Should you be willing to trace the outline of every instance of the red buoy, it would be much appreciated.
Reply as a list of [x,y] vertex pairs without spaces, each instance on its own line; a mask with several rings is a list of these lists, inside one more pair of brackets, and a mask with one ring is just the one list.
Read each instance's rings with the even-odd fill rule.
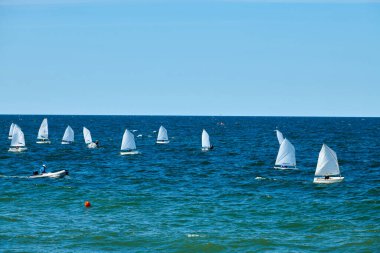
[[89,201],[85,201],[85,203],[84,204],[86,208],[91,207],[91,203]]

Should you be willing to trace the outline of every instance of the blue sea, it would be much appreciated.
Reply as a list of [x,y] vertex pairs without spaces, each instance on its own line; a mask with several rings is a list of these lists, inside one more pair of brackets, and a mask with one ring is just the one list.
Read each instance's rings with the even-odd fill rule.
[[[50,145],[35,144],[36,138],[43,116],[3,115],[0,119],[0,252],[380,252],[380,118],[231,117],[139,116],[48,116]],[[345,179],[342,183],[327,185],[314,185],[313,179],[319,151],[324,143],[335,150]],[[274,130],[277,126],[296,148],[298,171],[285,171],[273,169],[279,145]],[[28,151],[17,154],[8,152],[10,142],[7,138],[11,122],[16,123],[24,130]],[[141,154],[132,156],[119,156],[122,135],[126,128],[134,131],[137,147]],[[49,171],[69,170],[69,176],[61,179],[30,179],[26,177],[46,162]],[[99,140],[101,148],[92,150],[85,147],[82,132],[83,125],[90,130],[94,140]],[[163,124],[168,131],[170,141],[168,145],[155,145],[156,131]],[[203,127],[207,130],[215,149],[209,152],[201,152],[201,134]],[[75,130],[75,144],[61,146],[60,141],[67,125]],[[86,200],[91,202],[91,208],[83,207]]]

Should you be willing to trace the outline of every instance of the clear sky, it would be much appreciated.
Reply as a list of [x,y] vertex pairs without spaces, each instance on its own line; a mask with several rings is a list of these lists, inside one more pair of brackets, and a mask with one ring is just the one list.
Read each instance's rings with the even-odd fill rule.
[[340,0],[278,0],[274,1],[244,0],[176,0],[119,0],[0,0],[0,114],[110,114],[133,115],[208,115],[329,116],[380,116],[380,1]]

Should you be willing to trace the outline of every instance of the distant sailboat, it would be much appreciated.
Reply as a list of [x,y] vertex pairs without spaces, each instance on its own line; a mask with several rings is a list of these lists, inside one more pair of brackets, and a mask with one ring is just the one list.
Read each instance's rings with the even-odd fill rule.
[[210,142],[209,134],[207,133],[205,129],[203,129],[202,134],[202,151],[207,151],[213,149],[213,147]]
[[295,150],[294,146],[285,138],[282,142],[279,149],[275,164],[275,169],[297,169],[296,167],[296,163]]
[[73,129],[69,126],[68,125],[64,133],[61,144],[70,144],[74,142],[74,133]]
[[24,134],[19,126],[15,124],[14,127],[12,139],[11,144],[9,150],[11,152],[21,152],[27,150],[26,146],[25,145],[25,141]]
[[98,146],[97,144],[92,141],[92,139],[90,131],[85,127],[83,127],[83,134],[85,143],[86,143],[88,148],[97,148]]
[[160,126],[157,139],[156,143],[159,144],[166,144],[170,142],[168,138],[167,130],[162,126]]
[[48,138],[48,122],[46,117],[42,122],[39,130],[37,139],[36,143],[41,144],[49,144],[51,143],[49,139]]
[[13,122],[10,127],[8,138],[8,139],[12,139],[14,127],[15,125]]
[[138,154],[138,151],[136,151],[136,146],[134,136],[130,131],[126,129],[123,135],[120,154],[123,155],[127,155]]
[[283,134],[278,130],[274,130],[276,131],[277,138],[280,145],[281,145],[281,144],[284,140]]
[[344,177],[341,177],[340,172],[339,166],[336,153],[330,148],[327,145],[323,144],[322,148],[319,154],[318,161],[315,173],[314,182],[315,183],[320,183],[324,184],[335,183],[343,181]]

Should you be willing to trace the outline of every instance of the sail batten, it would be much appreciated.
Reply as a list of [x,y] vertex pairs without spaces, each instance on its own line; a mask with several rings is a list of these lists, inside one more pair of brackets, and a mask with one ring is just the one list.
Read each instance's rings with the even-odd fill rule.
[[295,149],[291,142],[285,138],[282,142],[280,146],[276,160],[275,165],[280,166],[296,166],[296,162]]
[[48,139],[48,123],[47,118],[44,118],[42,122],[39,130],[37,139]]
[[203,129],[202,134],[202,148],[210,148],[211,146],[209,135],[205,129]]
[[319,154],[318,161],[315,173],[315,176],[322,176],[339,175],[340,171],[336,153],[330,148],[325,144],[324,143]]
[[64,142],[74,142],[74,133],[73,129],[69,126],[68,125],[64,133],[62,140]]
[[136,148],[135,140],[134,139],[134,135],[127,129],[126,129],[123,135],[121,147],[121,151],[130,150],[135,150]]

